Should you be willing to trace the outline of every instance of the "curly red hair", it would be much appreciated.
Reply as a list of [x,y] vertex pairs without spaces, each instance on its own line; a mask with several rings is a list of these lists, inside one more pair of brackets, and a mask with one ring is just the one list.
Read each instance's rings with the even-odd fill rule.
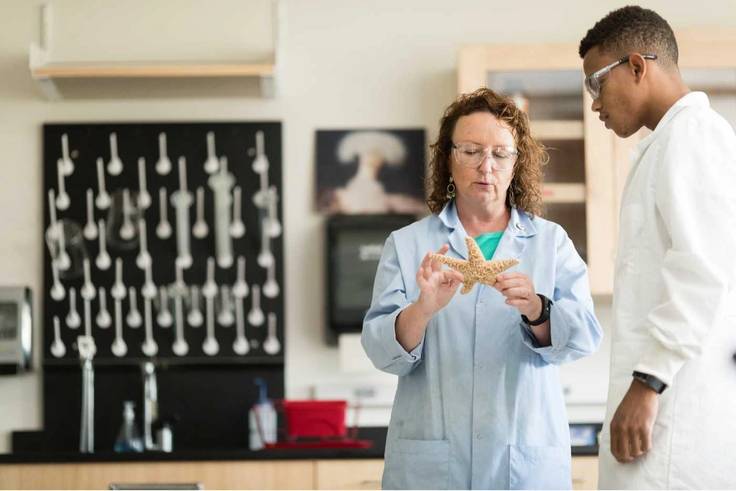
[[431,155],[426,183],[427,189],[427,204],[432,213],[439,213],[449,200],[447,193],[450,175],[450,161],[452,150],[452,135],[457,121],[460,117],[477,112],[488,112],[508,125],[515,139],[518,155],[514,168],[514,175],[510,184],[510,193],[507,193],[506,203],[509,207],[514,206],[532,215],[541,216],[543,211],[541,188],[543,173],[542,169],[549,159],[543,145],[534,139],[531,135],[528,116],[514,104],[512,100],[485,87],[468,94],[462,95],[447,108],[441,120],[438,138],[430,147]]

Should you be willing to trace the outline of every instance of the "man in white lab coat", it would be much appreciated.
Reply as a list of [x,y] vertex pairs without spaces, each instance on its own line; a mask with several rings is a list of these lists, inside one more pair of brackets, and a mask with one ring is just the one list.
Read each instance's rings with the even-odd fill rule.
[[579,45],[588,89],[593,98],[592,107],[606,127],[625,139],[644,126],[653,131],[636,148],[622,200],[613,305],[613,329],[608,409],[600,444],[600,488],[674,489],[679,488],[736,488],[736,359],[736,137],[730,124],[711,109],[708,97],[703,92],[691,92],[681,79],[678,67],[678,47],[670,25],[655,12],[637,7],[625,7],[608,14],[589,31]]

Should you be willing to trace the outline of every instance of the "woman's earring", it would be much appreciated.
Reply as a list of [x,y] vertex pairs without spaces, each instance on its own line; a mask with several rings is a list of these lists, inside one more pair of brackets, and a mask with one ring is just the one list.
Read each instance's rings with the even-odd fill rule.
[[452,176],[450,176],[448,186],[447,184],[446,193],[446,197],[449,199],[454,199],[456,195],[456,187]]

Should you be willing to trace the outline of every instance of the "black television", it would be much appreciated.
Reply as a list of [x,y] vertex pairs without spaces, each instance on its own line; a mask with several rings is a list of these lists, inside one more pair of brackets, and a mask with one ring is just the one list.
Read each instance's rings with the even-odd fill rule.
[[328,344],[336,345],[338,334],[361,332],[364,315],[370,306],[375,275],[384,244],[390,233],[415,221],[416,217],[412,215],[333,215],[327,219],[326,262],[327,288],[326,305],[327,326],[326,337]]

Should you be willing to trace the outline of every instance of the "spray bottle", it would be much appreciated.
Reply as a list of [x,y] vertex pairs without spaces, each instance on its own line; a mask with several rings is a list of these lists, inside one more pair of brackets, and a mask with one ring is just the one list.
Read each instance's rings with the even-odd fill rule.
[[277,415],[274,407],[271,401],[267,396],[267,383],[261,378],[255,378],[254,383],[259,387],[259,394],[257,402],[252,406],[249,412],[249,446],[250,450],[259,450],[264,448],[265,444],[270,443],[275,443],[277,434]]

